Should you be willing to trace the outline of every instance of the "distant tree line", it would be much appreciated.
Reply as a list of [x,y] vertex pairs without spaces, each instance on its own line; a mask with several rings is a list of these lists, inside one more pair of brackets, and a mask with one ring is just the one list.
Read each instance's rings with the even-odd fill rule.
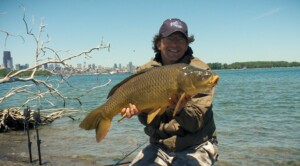
[[[52,75],[52,73],[48,71],[44,70],[39,70],[34,74],[37,76],[47,76]],[[14,73],[18,71],[16,70],[12,71],[8,69],[0,69],[0,78],[3,77],[4,77],[10,72]],[[32,72],[33,71],[26,71],[21,73],[17,76],[30,76]]]
[[219,70],[217,69],[241,69],[248,68],[246,69],[253,68],[265,68],[282,67],[300,67],[300,62],[295,62],[277,61],[254,61],[252,62],[237,62],[230,64],[223,63],[225,64],[219,63],[208,63],[211,69]]

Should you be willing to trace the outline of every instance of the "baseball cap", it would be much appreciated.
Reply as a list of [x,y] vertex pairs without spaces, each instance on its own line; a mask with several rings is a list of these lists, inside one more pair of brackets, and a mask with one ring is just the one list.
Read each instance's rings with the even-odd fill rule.
[[160,28],[159,33],[161,35],[164,37],[166,37],[170,35],[175,32],[179,32],[183,33],[188,39],[188,29],[186,23],[180,20],[181,19],[174,18],[169,19],[165,20]]

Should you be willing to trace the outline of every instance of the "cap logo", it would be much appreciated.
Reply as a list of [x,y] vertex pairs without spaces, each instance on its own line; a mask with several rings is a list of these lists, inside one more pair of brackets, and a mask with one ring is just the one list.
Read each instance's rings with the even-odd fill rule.
[[175,22],[171,22],[170,25],[172,27],[176,27],[181,29],[182,28],[184,27],[182,26],[181,22],[177,21],[173,21]]

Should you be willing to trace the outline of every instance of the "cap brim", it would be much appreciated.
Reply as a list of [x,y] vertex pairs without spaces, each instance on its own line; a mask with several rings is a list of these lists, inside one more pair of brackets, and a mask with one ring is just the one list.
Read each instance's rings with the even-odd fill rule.
[[187,38],[188,38],[187,34],[183,32],[180,30],[176,30],[169,32],[165,32],[161,34],[163,37],[167,37],[176,32],[180,32],[181,33]]

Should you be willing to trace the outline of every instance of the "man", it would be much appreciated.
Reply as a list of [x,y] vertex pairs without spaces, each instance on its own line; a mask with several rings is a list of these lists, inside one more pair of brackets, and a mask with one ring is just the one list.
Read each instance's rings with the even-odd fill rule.
[[[214,88],[209,95],[200,93],[194,96],[186,96],[180,106],[179,112],[174,118],[172,115],[177,102],[179,99],[175,96],[170,96],[169,101],[169,105],[165,114],[157,117],[149,124],[147,124],[147,114],[139,111],[135,105],[129,104],[129,108],[123,108],[121,112],[122,114],[126,114],[128,118],[137,115],[141,123],[145,125],[145,132],[150,138],[150,144],[141,151],[133,160],[131,164],[136,165],[213,165],[218,156],[216,129],[213,117],[212,106]],[[158,34],[154,36],[153,44],[153,48],[156,54],[154,60],[151,61],[140,67],[138,71],[153,67],[173,64],[178,63],[185,63],[200,68],[210,70],[209,66],[197,58],[193,57],[193,51],[188,45],[194,41],[194,36],[188,36],[188,28],[185,22],[175,18],[176,19],[168,19],[163,22]]]

